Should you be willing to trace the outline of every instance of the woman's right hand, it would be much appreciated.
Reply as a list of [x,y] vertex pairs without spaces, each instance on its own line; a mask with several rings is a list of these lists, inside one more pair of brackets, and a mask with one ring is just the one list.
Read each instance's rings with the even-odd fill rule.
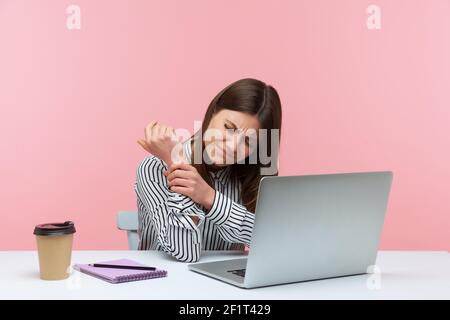
[[137,141],[140,146],[144,149],[155,156],[162,160],[169,166],[173,163],[185,162],[185,160],[178,155],[174,156],[175,159],[172,159],[172,152],[173,148],[179,144],[181,148],[181,144],[176,136],[174,129],[171,127],[160,124],[156,121],[153,121],[148,124],[144,130],[145,139],[141,139]]

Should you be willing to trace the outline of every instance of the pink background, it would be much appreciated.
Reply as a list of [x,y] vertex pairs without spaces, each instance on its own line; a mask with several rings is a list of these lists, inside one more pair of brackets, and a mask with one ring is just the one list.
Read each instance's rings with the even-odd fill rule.
[[[450,18],[450,0],[393,1],[240,1],[236,0],[144,1],[39,1],[1,0],[0,5],[0,154],[1,197],[0,249],[34,249],[33,226],[41,222],[74,219],[78,229],[75,245],[77,249],[126,249],[126,235],[115,228],[116,211],[136,209],[133,187],[136,166],[146,153],[136,144],[147,122],[153,119],[193,131],[193,120],[201,120],[211,98],[228,83],[244,77],[256,77],[274,85],[281,95],[284,109],[283,137],[280,163],[282,175],[360,171],[393,170],[394,179],[381,246],[385,249],[450,249],[450,205],[448,184],[450,180]],[[70,31],[66,27],[66,7],[73,2],[81,7],[81,30]],[[375,31],[366,29],[366,9],[369,4],[380,5],[382,29]]]

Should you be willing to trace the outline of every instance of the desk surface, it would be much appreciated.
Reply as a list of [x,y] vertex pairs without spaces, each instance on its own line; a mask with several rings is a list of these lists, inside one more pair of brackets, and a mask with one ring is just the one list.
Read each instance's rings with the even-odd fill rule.
[[[450,256],[449,252],[415,251],[379,251],[377,265],[380,273],[329,279],[253,289],[241,289],[206,277],[188,270],[185,263],[177,262],[161,252],[149,251],[73,251],[72,263],[89,263],[97,261],[121,258],[135,259],[141,262],[168,270],[169,276],[165,278],[119,284],[111,284],[75,271],[68,279],[60,281],[44,281],[39,279],[37,253],[33,251],[1,251],[0,256],[0,299],[400,299],[450,299]],[[202,261],[225,259],[240,257],[241,253],[235,252],[203,252]]]

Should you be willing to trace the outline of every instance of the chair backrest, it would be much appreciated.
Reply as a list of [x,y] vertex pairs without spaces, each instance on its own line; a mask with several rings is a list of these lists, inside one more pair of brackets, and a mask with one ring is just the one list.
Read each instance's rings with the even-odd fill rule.
[[138,246],[138,232],[137,234],[138,226],[138,213],[136,212],[125,211],[121,211],[117,213],[116,223],[118,230],[123,230],[127,232],[128,246],[130,250],[137,250]]

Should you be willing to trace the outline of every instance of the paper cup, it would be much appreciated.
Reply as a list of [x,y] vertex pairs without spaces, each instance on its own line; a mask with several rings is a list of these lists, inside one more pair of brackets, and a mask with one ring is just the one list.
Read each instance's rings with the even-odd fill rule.
[[36,237],[39,260],[40,272],[40,278],[44,280],[58,280],[65,279],[70,275],[71,253],[72,251],[73,235],[76,232],[74,223],[70,221],[67,221],[63,223],[50,223],[37,225],[34,230]]

